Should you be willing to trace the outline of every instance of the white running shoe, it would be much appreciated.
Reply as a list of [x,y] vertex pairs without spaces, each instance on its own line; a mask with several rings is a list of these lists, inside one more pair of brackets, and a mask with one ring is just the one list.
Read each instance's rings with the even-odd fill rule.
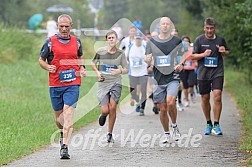
[[182,103],[177,103],[177,107],[178,111],[184,111],[184,107]]
[[189,100],[184,99],[184,105],[185,107],[189,107],[190,103]]
[[177,124],[175,127],[172,127],[172,138],[174,141],[178,141],[180,139],[181,135],[179,131]]
[[165,132],[164,137],[163,143],[169,143],[171,138],[171,137],[170,133],[166,133]]

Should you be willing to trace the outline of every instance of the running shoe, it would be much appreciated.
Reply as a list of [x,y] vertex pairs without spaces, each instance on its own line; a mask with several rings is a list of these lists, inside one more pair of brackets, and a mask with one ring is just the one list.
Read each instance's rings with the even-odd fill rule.
[[210,135],[212,130],[212,125],[211,124],[207,124],[205,129],[204,132],[205,135]]
[[185,107],[189,107],[190,103],[189,100],[184,99],[184,105]]
[[159,114],[160,109],[158,107],[154,106],[153,109],[152,109],[155,114]]
[[108,116],[104,115],[101,114],[99,118],[99,125],[102,126],[104,125],[106,121],[106,117]]
[[169,143],[171,138],[170,133],[165,133],[164,136],[164,140],[161,142],[165,143]]
[[177,124],[175,127],[172,127],[172,137],[174,141],[178,141],[180,139],[181,135],[179,131]]
[[108,143],[113,142],[114,142],[114,140],[111,133],[108,133],[107,136],[107,141]]
[[140,105],[138,104],[137,103],[135,111],[138,112],[140,112]]
[[184,107],[182,103],[177,103],[177,109],[180,111],[184,111]]
[[70,159],[70,156],[68,152],[68,147],[66,146],[62,146],[60,152],[60,159]]
[[218,123],[216,126],[215,124],[212,130],[212,132],[216,135],[222,135],[222,130],[221,132],[220,125]]
[[140,109],[139,114],[140,116],[144,116],[144,110],[142,109]]

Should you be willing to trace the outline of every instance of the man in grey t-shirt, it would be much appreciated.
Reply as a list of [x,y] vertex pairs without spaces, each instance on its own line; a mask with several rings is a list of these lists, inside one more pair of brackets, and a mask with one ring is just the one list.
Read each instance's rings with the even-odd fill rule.
[[[177,119],[176,98],[178,92],[180,79],[179,77],[179,73],[183,68],[185,60],[185,56],[183,52],[182,41],[177,37],[171,35],[171,31],[174,27],[169,17],[162,17],[160,20],[160,34],[156,37],[150,39],[147,44],[146,55],[145,61],[153,68],[154,76],[155,81],[156,80],[157,84],[153,91],[153,100],[157,105],[160,109],[160,120],[164,130],[165,136],[165,140],[162,142],[166,143],[170,141],[172,137],[176,140],[180,139],[180,134],[176,123]],[[170,134],[169,127],[169,118],[167,112],[168,110],[171,119],[172,135]],[[183,55],[179,64],[177,55]]]

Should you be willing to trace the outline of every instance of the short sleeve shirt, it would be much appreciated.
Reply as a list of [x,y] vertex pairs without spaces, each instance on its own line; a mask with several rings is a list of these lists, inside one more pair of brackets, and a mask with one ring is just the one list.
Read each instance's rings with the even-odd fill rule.
[[199,54],[205,52],[206,49],[210,49],[211,51],[211,55],[207,57],[213,58],[217,58],[217,66],[215,67],[207,67],[205,64],[205,58],[199,59],[198,62],[198,74],[197,76],[198,80],[209,80],[213,79],[217,77],[224,76],[224,69],[223,58],[220,52],[218,52],[218,47],[220,46],[224,46],[226,50],[230,50],[229,49],[224,38],[221,37],[216,35],[217,36],[213,39],[207,39],[204,34],[202,34],[196,38],[194,43],[193,54]]
[[[99,71],[102,72],[105,65],[108,66],[116,66],[116,68],[120,68],[120,67],[124,68],[128,68],[128,66],[125,55],[124,51],[123,51],[119,49],[118,48],[116,52],[112,54],[108,53],[106,48],[102,48],[98,50],[92,61],[93,63],[97,65]],[[119,74],[115,75],[107,74],[103,74],[103,75],[105,79],[106,80],[102,83],[112,83],[121,79],[121,75]]]
[[[149,42],[148,40],[146,51],[146,55],[152,53],[152,54],[154,61],[154,67],[153,71],[154,73],[154,78],[160,86],[168,83],[173,80],[174,80],[174,68],[178,63],[178,56],[183,55],[184,49],[182,45],[182,40],[177,37],[173,36],[169,36],[171,37],[165,40],[162,40],[157,37],[151,38]],[[170,60],[170,65],[168,66],[159,66],[156,60],[161,56],[169,56]]]

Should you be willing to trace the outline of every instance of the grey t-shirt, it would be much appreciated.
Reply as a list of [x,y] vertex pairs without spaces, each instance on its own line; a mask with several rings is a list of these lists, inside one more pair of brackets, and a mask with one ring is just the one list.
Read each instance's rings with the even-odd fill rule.
[[193,54],[199,54],[205,52],[206,49],[211,49],[211,54],[208,59],[213,59],[210,61],[216,61],[216,64],[214,65],[210,65],[207,62],[206,58],[199,59],[198,62],[198,74],[197,76],[198,80],[209,80],[213,79],[217,77],[224,76],[224,69],[223,58],[220,52],[218,52],[218,47],[220,46],[224,46],[226,50],[229,50],[229,48],[228,48],[224,38],[221,37],[216,35],[216,38],[214,39],[207,39],[205,36],[205,34],[202,34],[195,39],[194,45]]
[[128,68],[128,66],[125,55],[124,51],[123,51],[119,49],[114,53],[112,54],[108,53],[106,48],[102,48],[98,50],[95,56],[92,61],[93,63],[97,65],[99,71],[101,72],[105,79],[102,83],[113,83],[120,80],[121,79],[121,75],[119,74],[114,75],[110,74],[108,68]]
[[157,37],[151,38],[149,42],[148,40],[146,51],[146,55],[152,53],[152,54],[154,61],[154,70],[153,68],[154,75],[154,79],[157,81],[158,85],[164,85],[172,81],[173,80],[179,80],[179,76],[178,74],[174,72],[174,67],[179,63],[178,58],[179,57],[184,54],[183,53],[183,49],[182,42],[179,38],[174,36],[170,36],[170,38],[163,40]]

